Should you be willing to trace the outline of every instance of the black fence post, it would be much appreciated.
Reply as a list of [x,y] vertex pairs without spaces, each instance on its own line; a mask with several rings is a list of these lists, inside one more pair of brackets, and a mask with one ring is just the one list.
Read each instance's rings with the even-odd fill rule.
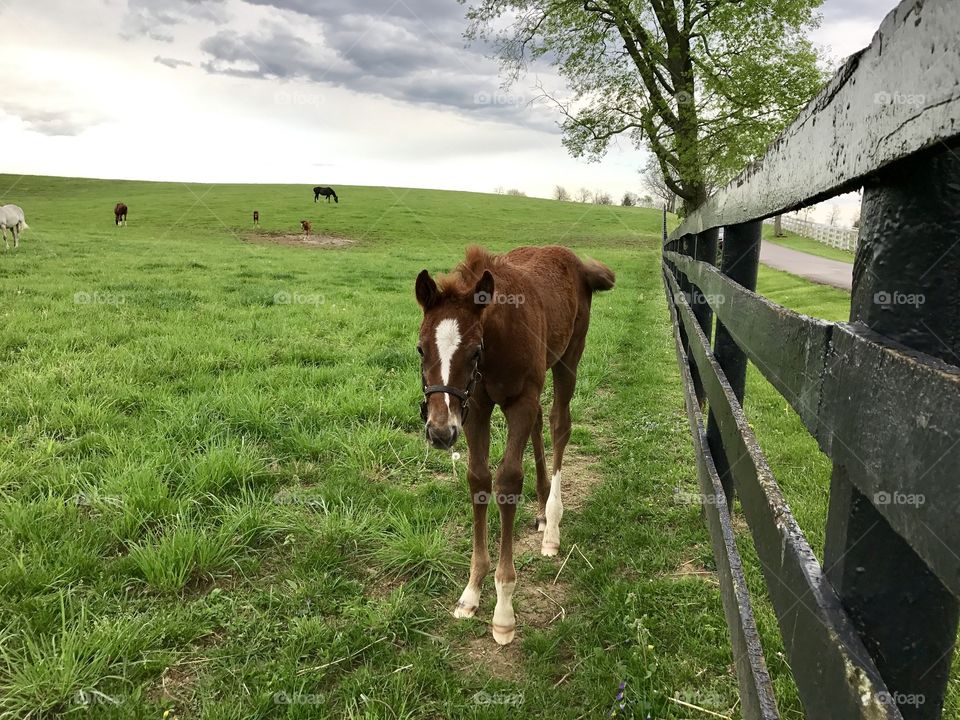
[[[724,228],[723,251],[719,269],[721,273],[750,290],[755,290],[758,270],[762,228],[762,221],[756,220]],[[723,324],[717,320],[714,344],[714,355],[725,374],[738,400],[742,403],[745,383],[747,363],[746,355],[737,345]],[[732,509],[734,495],[733,481],[716,418],[711,410],[708,418],[707,439],[729,505]]]
[[[865,187],[852,293],[851,320],[904,345],[955,365],[960,365],[960,215],[960,157],[946,149],[904,161],[884,171]],[[850,482],[845,468],[834,465],[825,546],[825,570],[906,720],[934,720],[940,718],[958,629],[958,601],[874,507],[888,498],[863,496]],[[927,502],[935,502],[939,494],[956,492],[956,488],[935,487],[925,494]],[[849,422],[870,422],[870,416],[851,406]],[[944,548],[945,553],[960,553],[960,548]],[[954,423],[958,418],[940,418],[936,421]]]
[[[697,234],[695,241],[694,259],[716,266],[719,229],[715,228]],[[694,287],[692,300],[693,304],[692,309],[709,342],[712,336],[712,323],[713,313],[708,303],[698,288]]]

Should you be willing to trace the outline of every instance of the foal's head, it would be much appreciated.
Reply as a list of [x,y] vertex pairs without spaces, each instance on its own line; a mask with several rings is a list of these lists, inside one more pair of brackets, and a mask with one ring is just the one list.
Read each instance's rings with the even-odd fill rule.
[[416,280],[416,297],[424,312],[417,348],[421,358],[424,391],[425,395],[423,416],[427,438],[433,446],[439,449],[450,449],[456,441],[469,408],[469,397],[478,376],[482,350],[481,316],[494,292],[494,280],[490,271],[485,271],[477,283],[458,288],[453,285],[440,289],[427,270],[423,270]]

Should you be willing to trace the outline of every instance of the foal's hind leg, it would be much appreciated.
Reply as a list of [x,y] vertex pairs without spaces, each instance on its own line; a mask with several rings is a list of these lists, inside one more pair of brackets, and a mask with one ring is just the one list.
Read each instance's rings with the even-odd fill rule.
[[570,437],[572,422],[569,406],[575,389],[577,368],[584,346],[585,332],[581,335],[575,336],[564,355],[552,369],[553,375],[554,399],[550,414],[553,462],[549,493],[545,505],[546,522],[541,548],[541,555],[554,556],[559,552],[560,542],[559,524],[563,513],[563,506],[561,496],[561,472],[564,451]]
[[536,484],[538,503],[538,512],[536,520],[536,530],[541,533],[546,525],[546,504],[550,487],[547,475],[545,453],[543,437],[543,418],[542,407],[540,407],[531,433],[536,469]]

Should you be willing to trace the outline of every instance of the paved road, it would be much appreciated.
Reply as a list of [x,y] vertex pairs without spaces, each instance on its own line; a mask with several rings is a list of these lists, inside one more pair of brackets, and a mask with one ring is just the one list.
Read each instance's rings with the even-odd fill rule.
[[852,280],[853,264],[824,258],[797,251],[771,243],[763,242],[761,246],[760,261],[767,266],[809,279],[815,282],[828,285],[849,291],[852,289]]

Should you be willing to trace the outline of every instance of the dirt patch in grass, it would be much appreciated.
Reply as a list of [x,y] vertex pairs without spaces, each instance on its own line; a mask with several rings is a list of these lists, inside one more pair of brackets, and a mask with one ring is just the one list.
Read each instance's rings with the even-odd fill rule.
[[458,656],[457,664],[461,671],[467,673],[475,673],[480,667],[492,677],[511,682],[520,682],[524,679],[523,666],[523,659],[520,642],[516,640],[511,644],[504,646],[498,645],[489,633],[481,637],[472,639],[460,646],[453,646]]
[[302,233],[292,233],[291,234],[263,232],[246,233],[245,239],[249,242],[261,244],[275,244],[320,249],[342,248],[353,245],[355,241],[349,238],[325,234],[314,234],[306,235]]
[[166,668],[162,675],[148,692],[148,698],[163,705],[171,705],[181,710],[192,704],[198,681],[195,664],[187,665],[173,665]]
[[696,578],[715,585],[719,584],[716,573],[704,567],[693,560],[686,560],[677,568],[666,576],[672,579],[679,580],[691,578]]

